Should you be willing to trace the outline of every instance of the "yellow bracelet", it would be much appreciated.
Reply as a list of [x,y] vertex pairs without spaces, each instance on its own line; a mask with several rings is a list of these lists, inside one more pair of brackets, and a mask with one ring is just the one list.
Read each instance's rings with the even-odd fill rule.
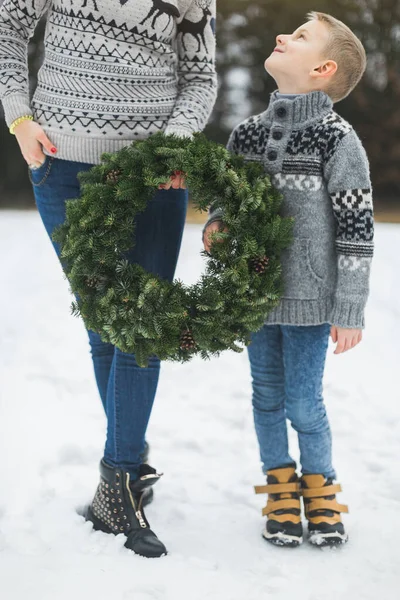
[[9,128],[9,132],[14,135],[15,135],[14,132],[15,127],[25,120],[33,120],[33,116],[31,115],[25,115],[23,116],[22,116],[13,121]]

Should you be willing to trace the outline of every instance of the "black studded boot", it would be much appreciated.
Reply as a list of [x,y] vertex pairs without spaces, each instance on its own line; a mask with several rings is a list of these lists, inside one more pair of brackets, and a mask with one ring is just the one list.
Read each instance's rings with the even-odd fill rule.
[[86,513],[86,520],[92,522],[94,529],[109,533],[118,534],[123,533],[127,538],[124,546],[138,554],[149,558],[158,557],[167,554],[166,548],[151,529],[143,510],[143,501],[147,490],[158,481],[161,475],[156,473],[155,469],[146,464],[141,464],[139,470],[139,478],[131,483],[129,474],[124,469],[111,467],[102,460],[100,464],[100,481],[93,500]]

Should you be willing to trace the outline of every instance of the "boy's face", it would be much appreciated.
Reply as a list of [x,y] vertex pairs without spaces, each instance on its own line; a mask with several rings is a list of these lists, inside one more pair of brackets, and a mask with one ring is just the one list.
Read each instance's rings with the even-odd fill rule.
[[276,81],[278,85],[285,88],[289,85],[298,93],[305,93],[315,89],[315,80],[314,76],[325,62],[324,52],[329,40],[329,29],[322,21],[312,20],[299,27],[293,34],[286,34],[278,35],[276,39],[277,46],[266,60],[264,65],[266,70]]

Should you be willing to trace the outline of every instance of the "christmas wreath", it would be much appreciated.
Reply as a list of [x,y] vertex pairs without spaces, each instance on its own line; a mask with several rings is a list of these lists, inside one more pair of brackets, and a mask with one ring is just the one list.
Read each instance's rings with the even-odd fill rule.
[[[144,141],[138,141],[114,154],[103,154],[102,163],[79,175],[81,186],[81,198],[67,201],[67,219],[52,236],[61,246],[61,258],[64,270],[76,299],[72,305],[72,313],[82,316],[87,327],[99,333],[105,342],[110,342],[125,352],[133,352],[139,365],[146,365],[149,356],[155,355],[162,359],[186,361],[198,353],[204,359],[227,349],[242,351],[242,344],[248,344],[250,333],[261,327],[267,314],[279,301],[282,294],[280,252],[291,243],[292,219],[279,216],[281,197],[274,189],[260,164],[249,162],[227,151],[224,146],[210,141],[202,134],[195,134],[192,139],[183,139],[159,133]],[[145,209],[146,204],[161,184],[166,183],[174,171],[182,171],[193,202],[197,209],[204,211],[212,204],[221,209],[227,230],[214,233],[210,254],[203,252],[206,259],[206,271],[195,285],[189,286],[178,280],[168,282],[127,261],[123,254],[132,246],[136,214]]]

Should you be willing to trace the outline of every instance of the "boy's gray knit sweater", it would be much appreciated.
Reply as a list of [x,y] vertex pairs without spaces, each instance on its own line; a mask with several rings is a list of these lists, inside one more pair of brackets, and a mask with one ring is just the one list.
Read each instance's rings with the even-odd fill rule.
[[[19,116],[32,114],[58,149],[57,158],[99,164],[102,152],[114,152],[137,139],[143,139],[158,131],[185,136],[203,129],[212,110],[216,95],[215,52],[215,22],[216,0],[49,0],[5,0],[0,9],[0,93],[8,126]],[[37,87],[31,102],[28,90],[27,45],[39,19],[48,10],[45,37],[45,59],[38,75]]]
[[[345,328],[364,328],[364,311],[369,291],[370,266],[373,253],[373,210],[368,160],[362,144],[351,126],[333,111],[332,100],[323,92],[304,93],[293,99],[279,98],[275,91],[268,108],[264,113],[249,118],[235,128],[228,142],[228,149],[250,160],[262,162],[274,185],[283,194],[282,215],[295,217],[294,242],[282,255],[284,294],[280,303],[267,317],[266,324],[316,325],[327,322]],[[211,211],[208,223],[221,219],[224,215],[217,209]]]

